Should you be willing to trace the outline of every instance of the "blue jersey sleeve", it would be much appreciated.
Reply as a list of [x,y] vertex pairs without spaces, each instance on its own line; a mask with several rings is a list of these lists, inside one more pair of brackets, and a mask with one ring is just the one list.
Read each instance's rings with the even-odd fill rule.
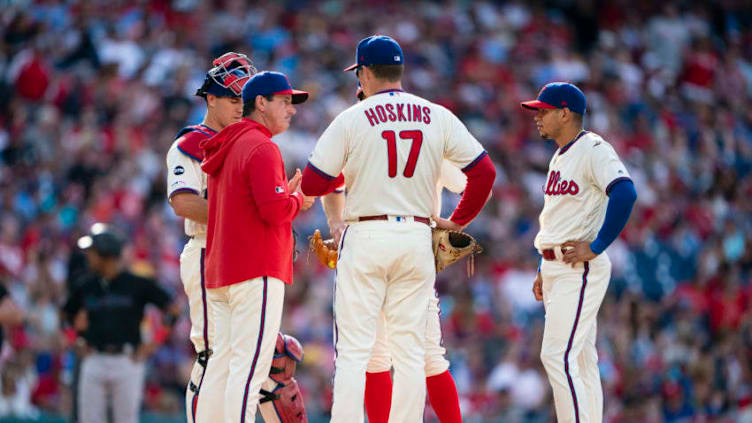
[[625,226],[631,214],[637,195],[633,182],[629,179],[623,179],[609,187],[609,199],[604,222],[595,240],[591,243],[590,247],[593,252],[600,255],[619,235]]

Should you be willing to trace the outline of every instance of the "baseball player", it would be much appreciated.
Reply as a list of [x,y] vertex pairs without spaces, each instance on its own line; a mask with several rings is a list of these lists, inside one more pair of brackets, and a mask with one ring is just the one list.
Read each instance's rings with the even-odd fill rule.
[[[430,297],[425,335],[425,369],[427,393],[430,402],[439,419],[443,423],[461,422],[461,411],[455,382],[448,370],[449,363],[444,356],[446,351],[442,344],[439,302],[438,295],[434,289],[434,295]],[[391,372],[392,362],[388,347],[384,315],[381,313],[376,339],[367,368],[365,391],[365,406],[369,423],[387,423],[391,401],[392,387]],[[345,225],[343,218],[345,199],[344,186],[323,197],[322,202],[332,236],[339,242],[341,230]],[[437,217],[441,215],[441,195],[444,187],[455,193],[459,193],[464,190],[467,180],[464,174],[456,167],[451,165],[447,160],[442,160],[434,210]],[[365,96],[360,86],[355,95],[362,101]]]
[[165,314],[167,324],[171,326],[182,311],[178,303],[171,302],[169,296],[154,280],[137,276],[127,270],[121,254],[126,241],[106,225],[99,223],[93,225],[90,234],[79,238],[77,246],[86,253],[89,270],[81,278],[81,284],[69,297],[63,307],[63,314],[80,336],[76,342],[85,353],[82,360],[77,398],[80,423],[99,423],[107,421],[108,408],[112,409],[112,422],[117,423],[135,423],[139,421],[139,412],[144,389],[145,371],[144,359],[155,345],[143,344],[140,328],[146,305],[151,304],[160,308]]
[[[309,97],[307,92],[293,90],[286,76],[277,72],[264,71],[254,75],[242,88],[243,119],[227,127],[214,137],[200,143],[205,155],[201,167],[208,175],[209,195],[209,214],[207,224],[206,282],[208,300],[215,314],[228,318],[214,321],[215,332],[230,335],[229,364],[224,392],[225,418],[211,417],[210,422],[252,423],[254,419],[262,385],[270,374],[281,321],[285,286],[293,281],[293,242],[292,221],[299,213],[312,205],[315,198],[304,196],[300,191],[300,170],[289,182],[284,172],[284,163],[279,149],[270,137],[286,131],[296,110],[294,105],[302,103]],[[208,366],[207,375],[216,371],[213,366]]]
[[403,91],[401,83],[404,55],[398,43],[388,36],[371,36],[360,41],[356,53],[356,63],[345,70],[354,70],[367,98],[339,114],[320,137],[303,175],[302,190],[307,195],[323,195],[335,189],[341,172],[347,184],[347,198],[343,215],[347,225],[340,238],[334,305],[335,368],[332,422],[362,422],[366,369],[375,341],[380,311],[385,315],[389,351],[395,370],[392,405],[389,414],[389,422],[415,422],[421,420],[425,401],[425,351],[424,342],[428,305],[435,273],[430,224],[436,198],[436,189],[442,160],[447,159],[467,175],[468,181],[462,200],[449,219],[434,218],[438,227],[457,230],[464,227],[477,215],[487,199],[495,177],[495,169],[483,148],[459,120],[445,108]]
[[[207,111],[202,123],[183,128],[178,134],[167,154],[167,196],[170,204],[177,215],[185,218],[185,232],[190,238],[180,257],[180,274],[189,303],[190,316],[192,324],[190,337],[198,356],[186,392],[186,413],[188,423],[209,421],[223,410],[226,372],[213,372],[209,374],[217,380],[204,380],[210,357],[212,366],[227,368],[229,355],[228,344],[229,333],[214,331],[213,318],[227,319],[227,316],[216,315],[208,304],[204,275],[206,240],[206,227],[208,212],[207,189],[207,177],[200,167],[204,155],[198,143],[211,137],[230,124],[240,120],[242,112],[241,94],[243,86],[256,71],[247,55],[229,52],[214,60],[212,68],[207,72],[203,85],[196,91],[196,95],[204,98],[207,104]],[[210,389],[201,389],[205,384]]]
[[550,162],[544,193],[544,207],[539,218],[540,230],[535,239],[535,246],[543,257],[533,285],[533,293],[538,301],[543,301],[546,312],[541,357],[553,390],[558,422],[599,423],[603,419],[603,396],[598,367],[596,340],[597,314],[609,284],[611,264],[605,250],[618,236],[627,222],[637,195],[628,172],[611,145],[598,135],[583,129],[583,118],[586,108],[586,97],[575,85],[556,81],[543,87],[536,100],[521,103],[522,107],[536,111],[534,120],[543,139],[553,139],[559,147]]

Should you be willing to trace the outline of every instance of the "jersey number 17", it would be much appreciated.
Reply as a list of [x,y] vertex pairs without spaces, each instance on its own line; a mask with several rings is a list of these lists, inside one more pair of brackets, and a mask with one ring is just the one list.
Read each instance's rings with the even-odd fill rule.
[[[399,132],[400,139],[405,140],[412,140],[412,144],[410,150],[405,168],[403,172],[404,177],[411,178],[414,174],[423,139],[422,131],[418,130],[404,130]],[[382,138],[386,140],[387,144],[388,168],[388,175],[391,179],[397,176],[397,144],[395,131],[391,130],[386,130],[381,133]]]

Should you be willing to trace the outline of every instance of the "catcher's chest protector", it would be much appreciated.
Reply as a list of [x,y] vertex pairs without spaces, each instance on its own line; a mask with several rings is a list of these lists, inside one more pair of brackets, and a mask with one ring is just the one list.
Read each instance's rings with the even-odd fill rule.
[[274,357],[269,377],[262,386],[261,393],[262,397],[259,403],[259,408],[265,423],[307,423],[308,421],[304,406],[303,399],[297,382],[293,376],[295,372],[297,363],[301,362],[303,358],[303,349],[298,340],[293,337],[279,333],[277,338]]

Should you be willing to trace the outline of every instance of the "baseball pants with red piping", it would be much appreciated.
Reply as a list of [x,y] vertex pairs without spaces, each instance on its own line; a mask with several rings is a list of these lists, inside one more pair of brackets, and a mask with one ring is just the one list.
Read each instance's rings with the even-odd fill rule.
[[331,423],[361,423],[365,420],[363,411],[366,370],[376,338],[376,330],[382,309],[386,320],[388,347],[394,366],[393,398],[388,421],[395,423],[410,423],[421,421],[425,402],[425,350],[424,343],[428,305],[435,274],[430,228],[422,223],[414,222],[369,221],[351,224],[344,231],[340,245],[335,291],[335,370],[332,415]]
[[[213,313],[221,318],[215,320],[214,327],[217,333],[226,333],[229,337],[229,364],[223,369],[214,370],[227,372],[226,383],[224,391],[224,419],[217,419],[216,414],[207,420],[200,419],[199,422],[253,423],[260,395],[259,391],[269,375],[273,358],[277,335],[280,329],[284,298],[285,284],[281,280],[270,277],[259,277],[232,285],[208,290],[209,302],[212,306]],[[210,364],[207,369],[207,376],[211,375],[213,368]]]

